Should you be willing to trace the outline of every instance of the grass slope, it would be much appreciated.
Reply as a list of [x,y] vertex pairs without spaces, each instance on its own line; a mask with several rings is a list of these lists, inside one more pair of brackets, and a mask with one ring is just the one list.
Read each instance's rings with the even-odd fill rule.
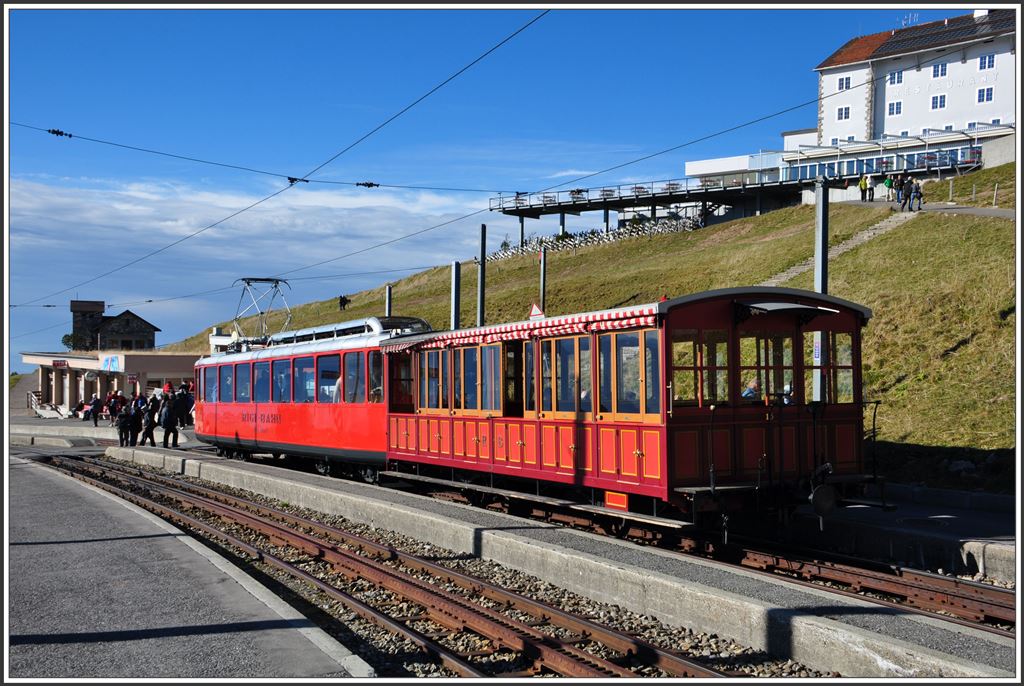
[[[952,201],[961,206],[992,207],[994,194],[997,208],[1016,208],[1016,164],[1008,163],[1001,165],[979,170],[963,176],[954,177]],[[950,201],[949,179],[938,181],[931,181],[923,185],[923,191],[925,203],[941,203]]]

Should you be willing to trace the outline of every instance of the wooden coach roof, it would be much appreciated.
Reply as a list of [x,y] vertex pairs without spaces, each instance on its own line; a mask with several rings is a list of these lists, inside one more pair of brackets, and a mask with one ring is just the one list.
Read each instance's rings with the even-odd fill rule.
[[656,303],[480,327],[397,337],[381,342],[381,350],[391,353],[414,348],[429,349],[453,346],[498,343],[507,340],[524,340],[534,337],[567,335],[652,326],[656,323],[658,315],[663,315],[675,308],[715,299],[729,299],[734,302],[758,309],[779,309],[782,304],[790,309],[801,307],[806,309],[827,310],[838,308],[851,310],[859,315],[863,325],[872,317],[871,310],[855,303],[831,296],[798,289],[767,287],[742,287],[706,291]]

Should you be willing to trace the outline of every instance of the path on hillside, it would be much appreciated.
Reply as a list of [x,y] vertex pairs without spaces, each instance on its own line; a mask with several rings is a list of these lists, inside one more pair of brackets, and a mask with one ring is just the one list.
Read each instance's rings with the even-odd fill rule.
[[[829,259],[831,260],[847,252],[878,236],[882,235],[918,216],[917,212],[906,211],[892,214],[876,224],[854,235],[847,240],[829,249]],[[997,208],[982,208],[961,206],[935,205],[935,206],[923,208],[923,212],[939,212],[1015,219],[1017,210]],[[814,256],[811,257],[760,283],[757,285],[776,287],[814,268]],[[866,207],[875,206],[870,202],[853,201],[847,204],[861,205]]]

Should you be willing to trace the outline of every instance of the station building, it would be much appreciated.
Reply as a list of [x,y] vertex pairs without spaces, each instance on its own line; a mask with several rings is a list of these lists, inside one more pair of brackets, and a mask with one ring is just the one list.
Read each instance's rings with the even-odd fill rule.
[[38,365],[36,389],[26,404],[44,416],[67,416],[80,400],[88,402],[94,392],[102,398],[109,392],[121,390],[127,395],[138,392],[149,394],[169,383],[176,387],[193,379],[193,366],[200,355],[193,353],[169,353],[155,350],[155,333],[160,329],[128,310],[114,316],[104,316],[106,308],[104,301],[71,301],[72,321],[71,350],[62,352],[20,352],[23,364]]

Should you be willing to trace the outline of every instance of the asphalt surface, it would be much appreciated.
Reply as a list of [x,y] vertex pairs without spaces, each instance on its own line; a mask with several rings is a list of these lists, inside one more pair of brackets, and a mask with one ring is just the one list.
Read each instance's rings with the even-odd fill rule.
[[10,519],[8,524],[9,596],[9,678],[313,678],[350,676],[343,664],[351,655],[310,622],[235,569],[224,570],[225,560],[200,552],[201,547],[177,529],[142,510],[42,466],[13,457],[8,460]]

